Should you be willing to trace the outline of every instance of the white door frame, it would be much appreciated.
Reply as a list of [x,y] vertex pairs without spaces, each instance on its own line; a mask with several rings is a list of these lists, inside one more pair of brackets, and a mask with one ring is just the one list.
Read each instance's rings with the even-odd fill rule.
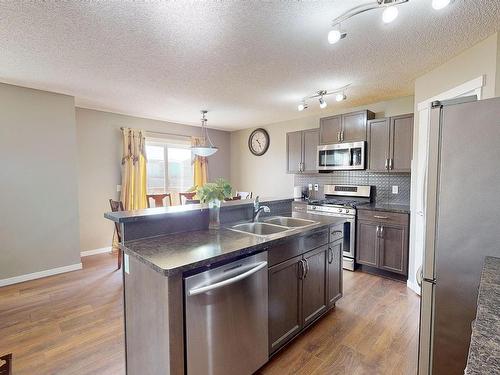
[[[411,199],[410,206],[411,210],[410,227],[410,235],[409,258],[407,286],[415,292],[420,295],[420,288],[417,283],[416,278],[416,273],[418,269],[422,264],[423,258],[423,245],[424,241],[420,241],[421,246],[417,249],[416,244],[422,235],[425,239],[425,233],[417,233],[416,230],[417,215],[425,216],[419,207],[419,199],[425,200],[425,176],[419,176],[418,173],[425,173],[426,167],[427,155],[417,155],[424,147],[428,147],[428,140],[425,145],[420,144],[420,151],[418,146],[420,142],[419,137],[423,135],[428,134],[427,130],[429,125],[430,115],[430,110],[432,102],[446,100],[465,96],[476,95],[479,101],[482,99],[482,93],[485,82],[485,75],[476,78],[447,91],[418,103],[417,107],[418,115],[418,124],[415,122],[412,166],[411,171]],[[419,165],[419,160],[424,166]],[[427,129],[421,129],[423,127]]]

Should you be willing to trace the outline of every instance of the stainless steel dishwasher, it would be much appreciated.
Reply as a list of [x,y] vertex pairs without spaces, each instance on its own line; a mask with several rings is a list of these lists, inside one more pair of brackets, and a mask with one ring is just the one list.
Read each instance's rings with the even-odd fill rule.
[[268,361],[268,282],[267,251],[185,278],[185,307],[187,375],[235,375],[250,375]]

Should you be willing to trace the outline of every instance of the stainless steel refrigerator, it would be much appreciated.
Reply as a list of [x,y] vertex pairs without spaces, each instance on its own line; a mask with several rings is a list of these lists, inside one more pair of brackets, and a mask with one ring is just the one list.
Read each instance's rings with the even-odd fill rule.
[[463,375],[469,348],[472,322],[475,318],[478,288],[484,257],[488,255],[500,256],[500,98],[476,101],[475,97],[432,103],[426,181],[425,249],[424,254],[420,320],[419,375]]

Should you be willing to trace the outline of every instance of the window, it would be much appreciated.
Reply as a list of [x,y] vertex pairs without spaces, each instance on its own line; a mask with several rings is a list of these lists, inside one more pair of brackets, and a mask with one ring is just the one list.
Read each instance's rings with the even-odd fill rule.
[[178,193],[186,191],[194,185],[191,146],[191,142],[189,137],[177,137],[174,136],[166,138],[154,138],[146,137],[147,173],[147,184],[148,194],[161,193],[172,193],[172,200],[173,204],[179,204]]

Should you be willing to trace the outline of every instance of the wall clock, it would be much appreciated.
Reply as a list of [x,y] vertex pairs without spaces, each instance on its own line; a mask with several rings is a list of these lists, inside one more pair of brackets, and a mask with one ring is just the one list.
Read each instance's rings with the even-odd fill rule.
[[257,156],[261,156],[266,153],[269,147],[270,141],[269,135],[265,129],[259,128],[251,133],[248,140],[248,146],[252,154]]

